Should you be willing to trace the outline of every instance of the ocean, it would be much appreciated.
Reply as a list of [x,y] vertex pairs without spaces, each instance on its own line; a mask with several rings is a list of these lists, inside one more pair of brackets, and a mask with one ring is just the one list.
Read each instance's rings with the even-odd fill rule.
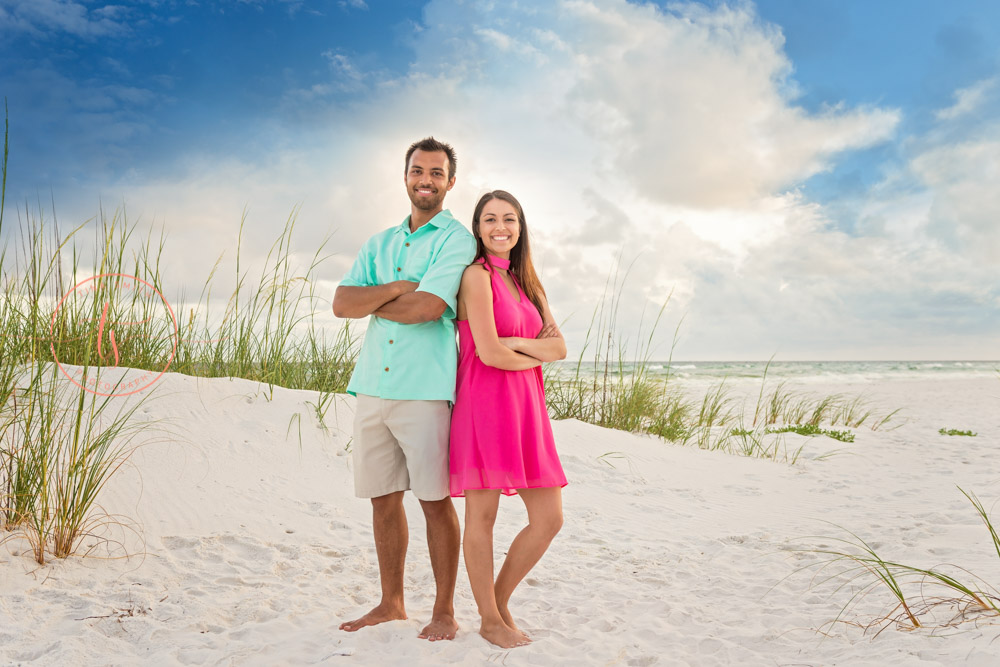
[[[797,383],[846,382],[870,382],[886,380],[954,379],[994,377],[1000,381],[1000,361],[776,361],[714,361],[710,362],[692,361],[651,361],[647,366],[650,378],[673,381],[717,383],[722,380],[732,381],[761,380],[766,370],[768,382],[793,381]],[[565,360],[552,365],[548,371],[563,377],[575,375],[577,365],[576,360]],[[614,361],[608,368],[608,374],[632,374],[637,364],[626,362],[620,365]],[[581,365],[581,375],[603,374],[606,370],[602,362],[596,369],[593,362],[584,361]]]

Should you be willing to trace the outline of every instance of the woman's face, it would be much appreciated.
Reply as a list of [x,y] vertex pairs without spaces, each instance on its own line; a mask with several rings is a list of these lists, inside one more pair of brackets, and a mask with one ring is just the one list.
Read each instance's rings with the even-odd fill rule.
[[508,202],[498,198],[494,198],[485,204],[480,217],[479,232],[485,247],[489,253],[509,260],[509,254],[519,240],[520,231],[517,214],[514,207]]

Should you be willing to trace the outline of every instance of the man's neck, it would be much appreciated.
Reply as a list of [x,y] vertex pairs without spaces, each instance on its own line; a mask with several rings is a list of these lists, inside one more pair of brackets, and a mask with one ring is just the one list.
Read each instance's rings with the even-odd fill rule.
[[411,206],[410,225],[411,234],[428,222],[439,213],[443,210],[443,206],[431,211],[427,211]]

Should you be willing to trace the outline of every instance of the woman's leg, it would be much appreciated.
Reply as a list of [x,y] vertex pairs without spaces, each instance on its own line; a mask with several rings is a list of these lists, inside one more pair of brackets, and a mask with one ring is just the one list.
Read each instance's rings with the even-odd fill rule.
[[526,637],[510,628],[505,624],[498,610],[494,592],[493,533],[500,493],[498,489],[484,490],[466,490],[465,529],[463,543],[464,556],[471,587],[481,618],[480,634],[489,641],[503,648],[511,648],[528,642]]
[[563,519],[560,487],[521,489],[517,490],[527,509],[529,523],[516,537],[512,543],[494,586],[494,596],[498,612],[508,626],[517,629],[508,609],[508,603],[516,587],[540,559],[561,527]]

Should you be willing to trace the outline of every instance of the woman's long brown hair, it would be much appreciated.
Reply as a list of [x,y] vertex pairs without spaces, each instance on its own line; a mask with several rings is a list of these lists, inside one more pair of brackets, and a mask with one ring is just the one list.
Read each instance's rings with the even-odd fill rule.
[[[543,317],[542,300],[545,293],[532,263],[528,230],[523,210],[517,199],[507,191],[495,190],[483,195],[475,207],[472,224],[472,231],[477,243],[476,259],[485,258],[488,253],[483,242],[480,230],[480,220],[483,209],[488,202],[494,199],[499,199],[511,204],[517,215],[519,226],[519,240],[510,252],[510,265],[508,270],[515,278],[527,297]],[[487,259],[485,267],[492,272],[493,268]]]

